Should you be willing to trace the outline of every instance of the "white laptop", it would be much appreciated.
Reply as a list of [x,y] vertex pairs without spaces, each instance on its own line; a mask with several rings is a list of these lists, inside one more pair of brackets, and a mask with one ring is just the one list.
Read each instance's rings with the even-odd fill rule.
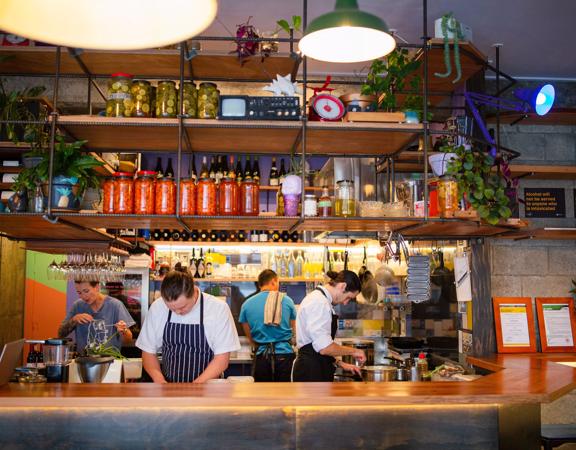
[[8,382],[13,374],[15,369],[22,360],[22,352],[25,341],[24,338],[16,341],[10,342],[5,344],[1,355],[0,356],[0,387]]

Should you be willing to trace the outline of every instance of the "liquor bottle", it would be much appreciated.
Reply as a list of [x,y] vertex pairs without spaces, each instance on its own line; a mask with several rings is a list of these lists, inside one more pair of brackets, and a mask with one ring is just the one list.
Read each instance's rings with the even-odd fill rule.
[[157,241],[161,239],[161,231],[158,229],[154,229],[152,233],[152,240]]
[[286,175],[286,171],[284,161],[284,160],[282,157],[280,164],[279,179],[279,184],[282,184]]
[[180,234],[181,234],[181,237],[182,241],[188,241],[190,238],[190,233],[185,230],[182,230]]
[[278,273],[279,277],[286,277],[287,275],[287,261],[284,257],[281,251],[280,250],[277,254],[277,258],[276,263],[278,269]]
[[268,234],[266,230],[261,230],[259,234],[259,242],[267,242],[268,240]]
[[299,240],[299,233],[296,231],[294,231],[290,236],[290,241],[293,242],[298,242]]
[[308,279],[312,277],[313,273],[312,266],[312,264],[309,259],[308,255],[306,255],[304,260],[303,267],[303,276]]
[[272,159],[271,167],[269,175],[269,185],[272,186],[278,186],[279,184],[279,179],[278,170],[276,166],[276,159],[274,156]]
[[282,260],[283,276],[285,277],[290,277],[289,270],[290,257],[289,255],[290,251],[286,250],[283,255]]
[[216,167],[215,160],[214,156],[211,156],[210,166],[209,171],[209,177],[214,180],[216,179]]
[[259,159],[257,155],[255,158],[255,160],[252,169],[252,177],[254,181],[258,184],[260,183],[260,176]]
[[284,208],[284,199],[283,195],[281,191],[281,185],[279,185],[279,189],[277,190],[276,197],[276,215],[279,216],[284,216],[285,211]]
[[245,164],[244,171],[243,179],[251,179],[252,177],[252,169],[250,161],[250,155],[246,156],[246,160]]
[[239,183],[242,181],[243,177],[242,165],[240,156],[238,156],[237,161],[235,172],[235,177],[237,182]]
[[174,171],[172,165],[172,158],[168,158],[168,163],[165,174],[166,177],[170,177],[173,178],[174,176]]
[[281,238],[282,242],[287,242],[289,241],[290,233],[289,235],[288,231],[284,230],[281,234]]
[[279,242],[280,240],[280,235],[279,231],[274,230],[272,234],[272,238],[273,242]]
[[213,230],[209,232],[209,240],[213,242],[216,242],[218,239],[218,235],[217,231]]
[[226,155],[225,154],[222,158],[221,166],[222,178],[227,177],[229,177],[229,170],[228,163],[228,159]]
[[230,155],[230,161],[229,166],[225,166],[227,167],[227,173],[228,171],[227,177],[231,178],[232,180],[236,180],[236,173],[234,169],[234,156],[232,155]]
[[195,279],[197,276],[197,264],[195,254],[195,248],[193,248],[191,257],[189,261],[190,273]]
[[[222,161],[222,156],[218,154],[217,158],[216,169],[215,175],[216,183],[219,184],[224,176],[223,172],[223,168],[224,164]],[[226,159],[224,156],[224,160]]]
[[163,229],[161,236],[161,240],[167,241],[170,240],[171,234],[170,230],[166,229],[164,231]]
[[26,367],[32,368],[36,368],[37,362],[37,353],[35,349],[35,345],[30,345],[30,349],[27,358]]
[[200,172],[200,178],[208,178],[209,176],[209,174],[207,164],[207,157],[205,156],[203,156],[201,169]]
[[236,231],[230,231],[228,237],[228,241],[231,242],[235,242],[237,240],[237,236]]
[[296,261],[294,257],[294,252],[287,251],[286,253],[289,254],[288,261],[288,275],[290,278],[294,278],[296,270]]
[[199,233],[199,241],[206,241],[208,238],[208,232],[205,230],[201,230]]
[[218,233],[220,242],[226,242],[228,239],[228,233],[226,230],[222,230]]
[[212,260],[212,252],[207,252],[205,265],[205,278],[210,278],[212,275],[212,269],[213,265]]
[[245,231],[241,230],[240,229],[237,233],[237,239],[239,242],[243,242],[245,241],[247,236]]
[[251,230],[250,233],[250,242],[259,242],[259,231],[255,230]]
[[328,187],[324,186],[322,189],[322,194],[318,201],[318,216],[323,217],[332,217],[332,202],[331,198],[329,194]]
[[190,239],[195,242],[198,241],[199,237],[199,234],[197,230],[192,230],[191,234],[190,235]]
[[162,162],[160,157],[158,157],[157,160],[157,162],[155,170],[157,178],[161,178],[165,175],[164,174],[162,166]]
[[171,240],[174,241],[179,241],[181,237],[181,234],[179,230],[173,230],[171,234]]
[[193,153],[191,156],[190,172],[189,174],[190,178],[196,182],[197,180],[197,172],[195,164],[195,156]]
[[198,260],[197,261],[197,266],[198,278],[204,278],[205,276],[205,262],[203,253],[203,249],[201,247],[200,252],[200,256]]

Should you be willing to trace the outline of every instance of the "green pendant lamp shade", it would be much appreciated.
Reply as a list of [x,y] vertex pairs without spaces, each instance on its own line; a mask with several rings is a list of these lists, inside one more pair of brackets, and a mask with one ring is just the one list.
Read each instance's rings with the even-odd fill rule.
[[317,60],[331,62],[349,63],[373,60],[389,54],[396,47],[396,42],[390,34],[385,22],[376,16],[359,10],[357,0],[337,0],[334,11],[318,17],[311,22],[306,29],[303,37],[299,43],[299,49],[304,55]]

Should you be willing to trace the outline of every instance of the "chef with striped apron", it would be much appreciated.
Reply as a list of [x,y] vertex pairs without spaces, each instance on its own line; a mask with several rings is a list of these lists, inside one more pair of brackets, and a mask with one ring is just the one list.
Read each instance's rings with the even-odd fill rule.
[[[202,292],[194,284],[192,276],[188,273],[174,271],[167,274],[162,283],[161,290],[162,297],[156,300],[151,306],[136,344],[142,350],[143,366],[154,382],[160,383],[173,382],[203,382],[220,376],[228,366],[230,352],[240,350],[239,339],[229,307],[225,302]],[[161,350],[162,356],[161,366],[157,355]]]
[[366,361],[366,356],[362,350],[339,345],[334,341],[338,324],[338,318],[334,310],[334,305],[341,304],[346,304],[360,292],[360,281],[354,272],[345,270],[338,273],[332,272],[328,274],[330,281],[326,284],[315,289],[306,296],[301,303],[297,314],[296,327],[298,354],[294,364],[292,376],[292,381],[333,381],[336,365],[344,370],[360,375],[360,367],[342,362],[337,357],[351,354],[361,365]]

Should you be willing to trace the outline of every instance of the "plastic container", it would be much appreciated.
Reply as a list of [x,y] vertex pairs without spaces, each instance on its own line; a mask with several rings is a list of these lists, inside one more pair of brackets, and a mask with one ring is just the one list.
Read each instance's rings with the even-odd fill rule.
[[149,215],[154,214],[155,208],[155,188],[156,172],[152,171],[141,171],[137,173],[137,177],[134,183],[134,214]]
[[111,75],[110,79],[108,81],[108,86],[106,108],[106,117],[129,117],[132,115],[133,105],[133,99],[131,91],[132,81],[132,75],[125,73],[119,72]]
[[239,215],[256,216],[259,214],[259,186],[253,179],[247,179],[243,180],[240,186],[240,208]]
[[217,190],[215,182],[213,179],[205,177],[200,179],[197,186],[197,215],[214,216],[217,211],[216,206],[216,198]]
[[239,200],[238,202],[239,189],[238,184],[232,178],[226,177],[220,182],[218,195],[219,197],[219,215],[223,215],[227,216],[232,215],[238,215],[238,208]]
[[180,213],[184,215],[196,215],[196,186],[192,178],[187,178],[180,181]]
[[177,103],[178,99],[175,82],[171,80],[163,80],[158,83],[156,94],[156,117],[161,118],[172,118],[177,116]]
[[103,184],[103,199],[102,212],[105,214],[114,214],[114,189],[115,183],[113,177],[107,177]]
[[198,102],[197,100],[198,108],[198,118],[205,119],[216,119],[219,107],[219,92],[215,83],[205,82],[200,84],[198,91]]
[[335,216],[342,217],[350,217],[356,215],[356,201],[354,195],[354,182],[351,180],[341,180],[336,183]]
[[155,214],[166,215],[170,215],[175,214],[176,204],[176,185],[172,177],[164,177],[163,178],[157,179],[155,191]]
[[152,107],[152,90],[150,82],[146,80],[139,80],[141,79],[132,81],[131,90],[133,102],[132,117],[151,117],[153,112]]
[[134,186],[133,175],[128,172],[116,172],[114,175],[114,214],[132,214],[134,210]]

